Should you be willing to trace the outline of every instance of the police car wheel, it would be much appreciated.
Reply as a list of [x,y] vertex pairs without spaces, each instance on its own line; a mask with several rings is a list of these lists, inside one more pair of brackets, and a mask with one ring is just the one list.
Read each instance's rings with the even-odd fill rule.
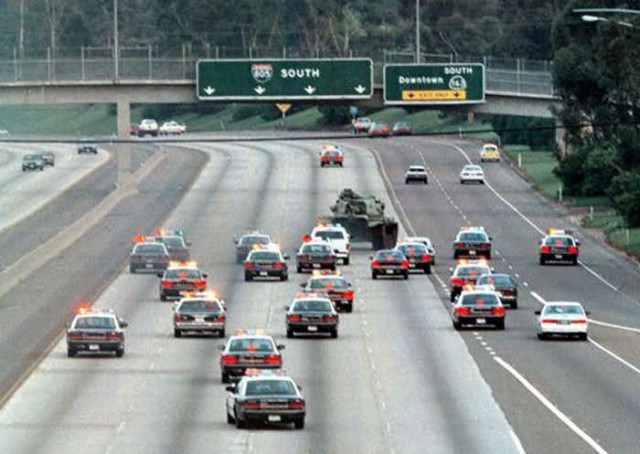
[[587,333],[581,333],[580,335],[579,333],[578,339],[582,341],[587,341],[588,336]]
[[294,337],[294,333],[293,330],[291,330],[287,329],[287,333],[286,334],[287,338],[292,338]]
[[163,301],[167,301],[167,297],[166,296],[162,294],[161,296],[160,294],[160,300]]
[[577,266],[578,264],[578,260],[577,258],[573,258],[572,260],[572,264],[573,266]]
[[295,421],[294,424],[295,429],[303,429],[304,427],[304,419],[299,419]]
[[129,270],[131,274],[135,274],[136,272],[136,268],[132,266],[131,267],[130,265]]
[[453,293],[451,293],[450,296],[450,302],[454,302],[455,300],[456,295]]
[[343,166],[343,163],[339,163],[339,165],[342,169]]
[[235,419],[228,413],[230,412],[227,412],[227,423],[229,424],[233,424],[235,423]]
[[345,309],[347,313],[351,313],[353,310],[353,303],[349,303],[346,307],[346,309]]
[[331,338],[338,338],[338,331],[339,330],[335,329],[331,332]]
[[226,335],[225,329],[223,329],[218,332],[220,338],[224,338]]
[[425,268],[425,274],[431,274],[432,270],[431,272],[431,265],[427,265]]
[[345,257],[343,260],[343,265],[349,265],[350,261],[350,258],[349,257]]
[[283,274],[280,276],[280,280],[283,281],[287,281],[288,279],[288,274]]
[[460,323],[455,321],[454,320],[453,325],[454,329],[458,331],[461,330],[462,327]]
[[546,264],[546,260],[542,257],[540,257],[539,261],[540,265],[544,266]]
[[512,310],[513,309],[517,309],[518,308],[518,304],[517,301],[513,301],[515,302],[511,302],[510,306]]
[[174,337],[178,338],[182,337],[182,331],[178,329],[174,329]]
[[409,280],[409,276],[408,272],[405,272],[403,275],[403,279],[407,280],[408,278]]
[[547,337],[548,336],[544,333],[539,332],[538,334],[537,332],[537,338],[540,340],[545,340]]
[[229,379],[229,375],[224,373],[222,373],[221,376],[221,382],[226,384],[230,382]]
[[116,357],[121,358],[124,356],[125,352],[124,348],[123,348],[116,351]]
[[246,422],[241,420],[240,419],[236,417],[235,422],[236,426],[238,429],[242,429],[246,428]]
[[297,271],[298,273],[302,273],[303,271],[301,266],[299,264],[297,267]]
[[374,272],[373,271],[371,275],[372,279],[376,280],[378,276],[376,276],[378,275]]
[[504,330],[505,328],[505,323],[504,319],[496,322],[496,329],[500,330]]
[[76,351],[73,349],[69,348],[67,351],[67,356],[70,358],[72,358],[76,356]]
[[252,278],[249,274],[245,274],[244,278],[246,282],[247,281],[248,282],[252,280]]

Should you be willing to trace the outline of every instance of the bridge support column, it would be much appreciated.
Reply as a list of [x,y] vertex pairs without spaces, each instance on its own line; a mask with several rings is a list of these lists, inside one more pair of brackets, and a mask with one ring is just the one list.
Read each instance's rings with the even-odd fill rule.
[[556,142],[559,152],[560,160],[565,160],[568,154],[568,147],[566,139],[566,131],[563,125],[560,120],[556,118],[556,135],[555,133]]
[[[117,176],[118,185],[121,187],[130,181],[133,170],[132,167],[131,144],[118,142],[116,149],[118,164],[118,178]],[[118,96],[117,101],[117,135],[119,140],[125,140],[129,138],[130,108],[130,104],[129,99]]]
[[472,110],[468,110],[467,113],[467,121],[471,123],[472,122],[475,120],[475,112]]

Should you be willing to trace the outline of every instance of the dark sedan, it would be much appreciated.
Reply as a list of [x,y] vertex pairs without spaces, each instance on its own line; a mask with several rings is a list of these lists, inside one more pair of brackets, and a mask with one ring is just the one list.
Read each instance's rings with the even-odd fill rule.
[[407,280],[409,276],[409,261],[401,251],[397,250],[381,250],[371,257],[371,275],[372,279],[377,279],[380,275],[389,276],[400,276]]
[[286,321],[286,325],[287,337],[291,338],[296,333],[312,334],[321,333],[329,333],[333,339],[338,337],[338,332],[339,316],[334,307],[330,299],[324,298],[309,297],[294,300],[291,305],[287,308]]
[[141,271],[152,271],[154,272],[163,271],[168,267],[171,260],[170,254],[164,244],[156,242],[141,242],[135,244],[130,254],[129,261],[129,268],[131,273],[135,273]]
[[518,305],[518,287],[514,278],[510,275],[497,273],[498,274],[483,275],[478,278],[476,282],[476,286],[485,285],[489,285],[499,294],[503,304],[508,305],[513,309],[517,309]]
[[409,262],[409,270],[418,270],[422,271],[426,274],[431,274],[432,256],[428,251],[426,246],[421,243],[399,243],[395,249],[403,253]]
[[257,278],[277,277],[282,281],[288,280],[288,265],[286,261],[289,257],[285,254],[282,254],[279,250],[271,249],[264,249],[260,250],[254,250],[250,252],[244,263],[244,275],[245,281],[251,281]]
[[315,242],[313,243],[304,243],[300,248],[296,256],[297,270],[300,273],[307,270],[320,269],[326,269],[335,270],[337,265],[337,258],[333,251],[330,243],[326,242]]

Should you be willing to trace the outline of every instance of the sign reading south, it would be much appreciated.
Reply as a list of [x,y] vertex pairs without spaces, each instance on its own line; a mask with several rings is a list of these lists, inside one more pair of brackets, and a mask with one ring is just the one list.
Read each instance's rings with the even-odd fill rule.
[[328,99],[367,99],[373,95],[373,64],[371,59],[344,59],[264,60],[198,60],[197,65],[197,97],[201,100],[303,100]]
[[401,105],[416,104],[472,104],[485,102],[485,86],[484,65],[480,64],[417,64],[403,65],[390,64],[384,66],[384,104],[397,104]]

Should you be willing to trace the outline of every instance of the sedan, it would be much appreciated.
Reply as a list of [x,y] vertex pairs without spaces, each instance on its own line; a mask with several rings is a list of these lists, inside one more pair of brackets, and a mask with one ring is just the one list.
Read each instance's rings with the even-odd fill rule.
[[373,137],[388,137],[392,134],[391,127],[388,123],[373,123],[368,132],[368,136]]
[[400,276],[407,280],[409,276],[409,261],[401,251],[397,250],[381,250],[371,257],[371,275],[372,279],[377,279],[380,275],[395,276]]
[[483,184],[485,183],[483,170],[480,166],[476,165],[465,165],[460,174],[460,183],[463,184],[471,182],[472,183],[478,183]]
[[464,325],[482,326],[493,325],[496,329],[503,330],[505,327],[505,315],[506,313],[499,296],[495,291],[477,290],[471,291],[463,291],[458,298],[452,312],[453,325],[456,330],[460,330]]
[[287,307],[286,322],[286,330],[288,338],[292,338],[295,333],[313,334],[322,333],[329,333],[333,339],[338,337],[338,332],[339,316],[331,300],[325,297],[305,297],[294,300],[291,305]]
[[36,170],[43,171],[45,166],[42,156],[35,154],[28,154],[23,157],[22,162],[22,171],[32,170]]
[[497,274],[483,275],[479,277],[476,282],[476,286],[486,285],[490,286],[499,293],[502,302],[506,305],[508,304],[512,309],[518,309],[518,289],[517,284],[512,275],[496,273]]
[[412,127],[410,123],[404,122],[398,122],[393,125],[392,130],[392,134],[397,136],[402,135],[411,135],[412,133]]
[[588,336],[588,321],[587,317],[591,312],[585,311],[582,305],[577,302],[547,302],[541,310],[534,311],[537,316],[536,324],[537,337],[542,340],[554,335],[567,336],[576,336],[580,339],[586,341]]

